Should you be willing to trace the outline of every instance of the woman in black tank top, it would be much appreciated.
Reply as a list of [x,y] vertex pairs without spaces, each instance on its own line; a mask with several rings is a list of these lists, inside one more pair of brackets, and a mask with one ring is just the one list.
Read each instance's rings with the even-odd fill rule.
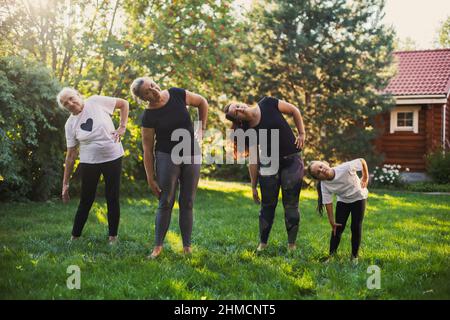
[[[132,95],[138,100],[147,102],[147,107],[142,114],[141,126],[144,161],[148,184],[152,192],[159,200],[155,224],[155,246],[149,258],[155,258],[159,256],[163,247],[163,242],[170,223],[172,209],[174,204],[177,186],[180,185],[179,200],[180,227],[183,243],[184,253],[191,253],[191,237],[193,221],[193,205],[200,174],[201,156],[200,149],[194,135],[194,126],[187,109],[187,105],[198,107],[201,126],[198,131],[198,137],[201,138],[206,127],[208,108],[208,103],[204,97],[180,88],[171,88],[163,91],[154,81],[147,77],[135,79],[131,86]],[[177,136],[177,132],[183,133],[181,140],[186,137],[188,149],[183,149],[177,154],[178,145],[185,140],[172,141],[172,135]]]
[[[263,168],[268,165],[262,162],[259,156],[257,163],[250,163],[249,170],[254,201],[261,204],[259,219],[260,243],[257,250],[261,252],[267,245],[270,231],[272,227],[280,189],[282,190],[282,198],[285,214],[285,224],[288,235],[288,249],[294,249],[299,226],[300,216],[298,204],[304,171],[300,152],[304,146],[305,134],[302,117],[298,108],[287,102],[270,97],[265,97],[259,101],[256,107],[250,107],[243,103],[234,102],[227,105],[224,110],[227,119],[233,122],[232,129],[243,129],[244,131],[255,130],[258,139],[256,144],[251,145],[247,142],[245,149],[247,155],[257,154],[277,157],[279,164],[276,171],[268,174]],[[298,133],[296,137],[283,115],[293,116]],[[267,141],[261,138],[261,134],[265,129],[267,133]],[[278,139],[272,140],[271,133],[278,132]],[[261,189],[261,201],[258,194],[257,187],[258,181]],[[236,144],[237,140],[235,138],[235,158],[238,150]],[[278,156],[271,153],[275,150],[279,150]]]

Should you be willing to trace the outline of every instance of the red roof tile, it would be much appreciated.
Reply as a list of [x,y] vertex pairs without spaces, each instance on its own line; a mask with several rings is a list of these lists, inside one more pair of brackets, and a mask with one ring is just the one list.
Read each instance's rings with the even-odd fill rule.
[[439,49],[435,50],[407,51],[393,53],[397,62],[397,72],[394,78],[393,77],[384,91],[396,95],[425,95],[448,94],[450,89],[450,49]]

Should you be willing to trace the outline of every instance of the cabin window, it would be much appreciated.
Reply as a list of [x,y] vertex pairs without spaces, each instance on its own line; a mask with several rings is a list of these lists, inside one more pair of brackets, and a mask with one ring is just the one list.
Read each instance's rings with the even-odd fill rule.
[[397,115],[397,127],[412,128],[413,128],[413,117],[414,113],[412,112],[398,112]]
[[390,124],[390,133],[410,131],[416,133],[420,132],[419,131],[418,125],[419,121],[419,116],[420,106],[397,106],[391,111]]

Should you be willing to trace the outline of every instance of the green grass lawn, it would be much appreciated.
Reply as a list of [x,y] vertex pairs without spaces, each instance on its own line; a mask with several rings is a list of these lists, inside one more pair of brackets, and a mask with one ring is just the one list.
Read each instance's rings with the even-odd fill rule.
[[[298,240],[298,250],[294,253],[286,252],[287,239],[281,202],[270,238],[268,250],[261,254],[254,252],[258,242],[258,207],[252,203],[250,188],[245,184],[210,181],[201,181],[196,203],[193,237],[193,256],[183,257],[178,222],[178,208],[174,209],[171,226],[167,236],[163,255],[158,260],[146,260],[153,244],[155,211],[157,203],[154,197],[138,199],[123,198],[121,205],[122,212],[119,233],[120,242],[115,246],[108,246],[104,202],[103,198],[92,210],[81,240],[68,244],[77,202],[76,198],[66,206],[59,202],[35,203],[0,203],[0,299],[280,299],[450,299],[450,197],[379,191],[371,193],[363,227],[363,240],[359,265],[350,263],[350,229],[345,231],[336,259],[328,263],[321,262],[328,249],[330,227],[325,217],[321,218],[315,213],[315,195],[313,191],[302,191],[300,202],[301,224]],[[67,268],[70,264],[81,267],[81,290],[70,290],[66,288]],[[381,289],[369,290],[366,285],[369,265],[378,265],[381,270]]]

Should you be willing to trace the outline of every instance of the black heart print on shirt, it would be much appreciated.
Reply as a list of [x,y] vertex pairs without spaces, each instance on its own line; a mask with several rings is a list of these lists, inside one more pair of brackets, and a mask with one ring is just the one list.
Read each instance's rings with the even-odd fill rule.
[[92,131],[93,124],[93,120],[92,118],[88,118],[86,122],[81,124],[80,127],[83,130],[88,131]]

